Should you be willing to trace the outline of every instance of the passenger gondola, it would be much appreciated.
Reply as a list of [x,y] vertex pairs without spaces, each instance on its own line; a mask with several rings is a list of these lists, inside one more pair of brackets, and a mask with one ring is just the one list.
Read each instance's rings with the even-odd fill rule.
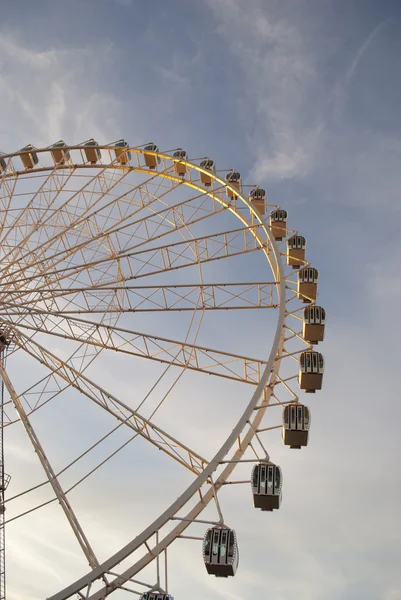
[[187,159],[187,153],[185,150],[179,149],[173,153],[173,157],[181,160],[179,161],[174,161],[174,169],[177,175],[181,177],[185,176],[187,169],[185,162]]
[[324,359],[322,354],[316,351],[308,350],[309,351],[302,352],[300,356],[299,383],[299,388],[308,393],[315,393],[316,390],[321,390],[324,370]]
[[129,148],[129,143],[122,139],[115,143],[115,152],[116,158],[118,161],[122,166],[126,166],[128,165],[130,160],[131,160],[131,152],[126,148]]
[[101,158],[101,152],[98,146],[98,143],[92,138],[90,139],[84,143],[84,150],[87,161],[92,164],[96,164]]
[[[200,162],[200,166],[201,168],[214,173],[215,171],[215,161],[209,158],[205,159]],[[207,187],[211,185],[212,181],[212,177],[207,173],[201,171],[200,173],[200,177],[201,183]]]
[[234,187],[239,194],[241,190],[241,173],[233,171],[226,175],[226,181],[228,182],[229,186],[226,187],[226,194],[229,198],[233,199],[237,198],[238,194],[230,188]]
[[34,152],[35,148],[30,144],[20,150],[21,156],[21,160],[26,170],[34,169],[32,168],[39,163],[38,154]]
[[299,403],[291,403],[283,408],[283,419],[282,436],[284,444],[294,449],[299,449],[303,446],[307,446],[308,442],[310,424],[311,420],[310,409],[306,406]]
[[4,158],[0,157],[0,174],[4,173],[5,172],[7,167],[6,162],[6,160]]
[[297,294],[299,299],[306,303],[314,302],[317,297],[317,291],[318,285],[319,273],[317,269],[312,267],[303,267],[298,273],[298,285]]
[[154,153],[158,153],[159,149],[157,145],[153,143],[145,146],[144,151],[144,157],[146,166],[151,169],[156,169],[158,165],[159,165],[161,161],[159,156],[156,155],[158,154],[150,154],[150,152]]
[[205,565],[208,573],[217,577],[226,577],[235,575],[239,561],[239,555],[235,532],[227,527],[218,525],[208,529],[204,537],[203,546],[203,556]]
[[266,210],[266,192],[263,188],[256,187],[250,191],[249,196],[249,200],[252,204],[261,214],[265,214]]
[[294,235],[288,239],[287,244],[287,264],[294,269],[299,269],[305,263],[306,241],[305,237],[297,235]]
[[271,212],[270,217],[270,225],[271,231],[276,241],[280,241],[287,236],[287,219],[288,215],[286,210],[280,209],[276,209]]
[[324,340],[324,336],[326,317],[326,313],[325,309],[319,306],[312,305],[305,308],[303,314],[303,336],[304,340],[311,344],[317,344]]
[[51,146],[51,152],[55,165],[63,165],[69,161],[70,157],[70,153],[68,149],[66,149],[66,144],[62,139]]
[[255,508],[259,508],[263,511],[271,511],[280,507],[282,496],[282,472],[280,467],[270,462],[261,462],[253,467],[251,479],[253,498]]

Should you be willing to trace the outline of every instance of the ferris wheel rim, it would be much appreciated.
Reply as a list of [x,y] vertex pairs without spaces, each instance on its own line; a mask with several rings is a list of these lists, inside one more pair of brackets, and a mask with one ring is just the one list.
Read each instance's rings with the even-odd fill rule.
[[[51,596],[48,600],[59,600],[69,597],[84,586],[99,578],[106,571],[131,554],[141,543],[137,541],[141,539],[148,539],[150,529],[157,532],[163,519],[167,522],[177,512],[174,507],[180,505],[180,509],[192,497],[215,471],[220,462],[231,450],[237,437],[246,426],[268,382],[278,350],[284,327],[286,301],[284,267],[282,259],[275,240],[264,218],[254,208],[246,197],[227,182],[215,174],[185,159],[186,166],[200,172],[205,172],[222,187],[231,187],[240,201],[249,208],[251,212],[259,221],[272,249],[275,261],[273,266],[269,252],[263,251],[270,265],[278,291],[280,303],[276,329],[268,361],[257,386],[243,414],[230,435],[225,441],[204,470],[169,508],[138,536],[123,548],[105,561],[100,566],[55,595]],[[140,172],[149,174],[149,169],[122,166],[113,162],[112,164],[80,165],[74,165],[74,169],[84,168],[105,169],[109,168]],[[204,194],[224,204],[221,199],[200,187],[191,185]],[[178,162],[184,162],[162,153],[153,153],[167,161]],[[185,186],[190,183],[175,175],[167,175],[171,179],[182,182]],[[27,175],[27,171],[10,173],[10,177],[14,176]],[[231,208],[232,213],[244,223],[243,217]],[[34,169],[30,172],[49,171],[53,169],[49,168]],[[99,145],[99,149],[114,150],[114,146],[103,146]],[[34,150],[39,153],[50,152],[50,148]],[[82,146],[68,146],[67,150],[82,149]],[[129,147],[129,150],[139,153],[144,151]],[[21,152],[7,156],[11,158],[20,156]],[[151,174],[157,176],[167,176],[156,171]],[[135,542],[137,547],[130,549]],[[4,172],[0,179],[4,179]]]

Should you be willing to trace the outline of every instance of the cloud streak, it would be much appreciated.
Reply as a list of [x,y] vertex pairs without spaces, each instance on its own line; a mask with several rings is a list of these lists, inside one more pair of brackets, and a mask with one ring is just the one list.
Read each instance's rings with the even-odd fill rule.
[[357,68],[359,64],[366,52],[369,47],[373,41],[382,31],[389,21],[386,19],[377,25],[371,32],[366,39],[361,45],[358,49],[352,62],[345,74],[345,80],[348,84],[354,75]]
[[[0,33],[0,46],[4,59],[2,72],[0,80],[3,93],[3,106],[11,121],[18,123],[11,137],[7,130],[0,131],[0,139],[3,151],[13,151],[29,142],[36,146],[46,146],[62,137],[70,136],[73,143],[94,136],[104,141],[113,140],[120,128],[117,115],[122,114],[122,102],[103,85],[101,73],[107,70],[113,50],[109,44],[80,48],[35,50],[22,43],[18,35],[8,32],[3,29]],[[85,72],[91,72],[90,78],[85,76]],[[98,68],[101,63],[104,69]]]

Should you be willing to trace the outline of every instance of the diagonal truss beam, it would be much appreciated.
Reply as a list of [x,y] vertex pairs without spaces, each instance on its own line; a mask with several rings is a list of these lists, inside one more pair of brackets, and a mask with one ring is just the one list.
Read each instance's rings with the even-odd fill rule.
[[[11,265],[18,257],[20,269],[27,268],[29,263],[22,254],[22,250],[29,242],[33,235],[37,235],[38,231],[45,222],[52,219],[53,213],[52,209],[64,188],[73,175],[75,170],[71,165],[68,171],[59,171],[55,168],[48,175],[39,188],[32,196],[26,206],[19,212],[14,220],[10,224],[0,242],[3,249],[10,248],[9,251],[4,253],[2,269],[2,278],[5,279]],[[37,251],[36,244],[33,244],[30,250],[35,257]],[[47,219],[43,219],[50,210],[52,216]]]
[[4,367],[0,360],[0,369],[1,377],[9,393],[15,408],[20,419],[38,457],[62,509],[86,557],[91,568],[95,569],[99,567],[99,563],[93,550],[64,492],[37,436],[19,398]]
[[149,359],[171,365],[254,385],[259,384],[261,373],[266,361],[237,354],[200,346],[131,330],[71,316],[42,314],[40,310],[31,310],[29,316],[19,320],[18,326],[27,329],[79,342],[137,357]]
[[[267,249],[267,244],[259,244],[255,237],[255,232],[261,225],[247,226],[219,233],[149,249],[133,252],[123,253],[92,261],[85,266],[85,270],[98,268],[103,265],[113,263],[118,260],[123,275],[119,281],[122,282],[196,265],[234,256]],[[53,270],[47,273],[52,279],[53,285],[67,278],[78,276],[83,271],[84,266],[80,264],[71,266],[57,270]],[[12,283],[21,283],[34,282],[38,276],[33,276],[17,280]]]
[[88,378],[34,340],[19,331],[15,335],[15,343],[27,353],[38,361],[61,379],[120,421],[124,423],[138,434],[160,450],[197,475],[202,471],[208,461],[174,438],[126,404]]
[[[68,383],[60,379],[51,371],[49,374],[37,381],[19,394],[20,400],[25,402],[28,409],[27,417],[65,391],[68,387]],[[82,373],[88,368],[99,354],[102,349],[98,347],[90,346],[85,343],[81,343],[64,362],[77,369]],[[5,427],[17,421],[18,417],[13,419],[6,415],[7,419],[4,425]],[[21,349],[13,344],[13,349],[10,353],[20,350]],[[14,335],[11,340],[14,342]],[[19,313],[18,318],[22,317]]]
[[[199,212],[208,213],[206,217],[224,209],[219,205],[214,204],[206,210],[204,206],[207,196],[204,192],[173,206],[164,201],[163,197],[183,183],[167,180],[170,185],[166,190],[162,189],[159,197],[149,192],[148,185],[156,175],[125,193],[116,197],[102,206],[98,206],[106,195],[125,177],[126,172],[116,181],[102,171],[98,176],[90,180],[86,187],[91,183],[100,189],[92,190],[83,188],[71,196],[61,208],[65,210],[74,199],[76,205],[72,210],[59,212],[60,216],[57,225],[43,241],[35,245],[35,249],[29,249],[21,258],[21,262],[28,262],[30,267],[36,267],[43,270],[50,260],[54,265],[63,261],[72,254],[83,250],[94,242],[109,241],[111,237],[118,251],[122,250],[118,236],[125,232],[128,228],[133,228],[133,234],[128,237],[136,237],[142,244],[171,232],[188,226],[188,216]],[[72,236],[81,230],[89,233],[71,246],[66,236]],[[83,197],[85,209],[80,215],[77,210],[79,203],[76,197]],[[133,221],[131,220],[145,208],[152,213]],[[157,202],[165,204],[167,208],[157,211],[151,205]],[[50,218],[41,219],[36,227],[48,226]],[[200,198],[202,205],[189,208],[190,203]],[[124,210],[124,203],[135,208],[130,211]],[[155,191],[160,190],[162,181],[160,180]],[[14,278],[16,273],[23,272],[24,268],[14,271]],[[205,215],[195,221],[201,220]]]
[[[173,311],[200,310],[218,310],[260,308],[278,308],[278,300],[274,294],[276,282],[248,282],[246,283],[219,283],[185,284],[153,286],[125,286],[119,291],[122,298],[121,304],[116,310],[120,312]],[[3,301],[4,312],[0,309],[0,314],[8,315],[14,311],[19,314],[30,308],[33,302],[63,299],[66,303],[62,308],[44,312],[67,314],[87,314],[110,312],[109,304],[102,305],[101,300],[111,291],[115,291],[115,287],[103,286],[99,285],[85,288],[66,288],[53,291],[46,288],[35,294],[37,298],[26,300],[18,300],[33,291],[21,290],[17,293],[9,295],[7,301]]]
[[[64,192],[67,181],[73,176],[75,168],[71,165],[68,173],[56,168],[52,171],[27,205],[13,222],[13,228],[8,228],[3,243],[3,248],[8,245],[11,249],[3,258],[1,273],[4,289],[15,288],[16,273],[33,276],[43,284],[49,286],[53,284],[53,279],[50,273],[55,267],[50,253],[45,250],[53,244],[52,253],[69,251],[72,243],[74,247],[83,242],[93,248],[93,236],[102,231],[95,223],[86,219],[85,215],[125,177],[125,173],[104,169],[94,177],[91,177],[84,187],[75,191],[56,212],[53,207],[60,195]],[[102,243],[98,243],[96,250],[103,258],[115,253],[107,235]],[[82,223],[82,227],[75,227],[78,215]],[[68,243],[65,239],[66,231],[70,235]]]

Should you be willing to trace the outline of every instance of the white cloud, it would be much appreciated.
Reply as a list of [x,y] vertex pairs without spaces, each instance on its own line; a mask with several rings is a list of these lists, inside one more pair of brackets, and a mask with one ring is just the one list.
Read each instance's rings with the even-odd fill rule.
[[383,29],[386,24],[387,24],[388,20],[385,20],[378,24],[370,33],[365,40],[358,49],[355,55],[354,59],[349,67],[346,72],[344,78],[347,83],[351,80],[359,64],[367,50],[370,45]]
[[78,143],[89,137],[96,137],[103,142],[115,140],[120,128],[118,124],[119,116],[122,112],[122,102],[104,86],[104,74],[110,66],[114,49],[108,44],[99,44],[82,48],[57,49],[53,48],[41,50],[31,48],[24,43],[19,36],[2,29],[0,33],[0,49],[3,56],[3,66],[0,81],[2,92],[2,106],[9,122],[13,122],[14,126],[11,131],[4,123],[0,130],[0,146],[4,152],[12,152],[29,142],[38,147],[48,145],[62,137],[71,143]]

